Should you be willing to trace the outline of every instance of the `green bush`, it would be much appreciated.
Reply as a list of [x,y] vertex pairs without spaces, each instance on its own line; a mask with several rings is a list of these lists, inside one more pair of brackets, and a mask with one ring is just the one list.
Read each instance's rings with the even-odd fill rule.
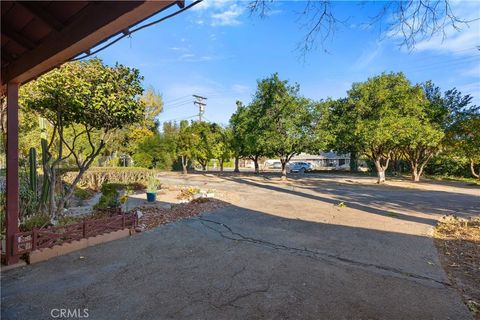
[[20,175],[19,197],[20,199],[20,210],[19,214],[20,218],[27,217],[39,214],[40,206],[40,202],[39,195],[35,191],[31,190],[28,178],[24,175]]
[[98,202],[95,206],[95,210],[96,209],[117,208],[120,204],[119,199],[119,190],[121,189],[119,184],[111,183],[105,183],[102,187],[101,189],[102,195]]
[[83,217],[75,216],[63,216],[58,219],[58,224],[62,226],[78,223],[82,221],[83,221]]
[[[134,184],[136,183],[144,185],[146,184],[149,178],[155,175],[156,171],[142,168],[135,168],[125,167],[111,168],[97,167],[95,168],[91,168],[86,172],[85,172],[78,185],[78,187],[85,188],[89,188],[98,191],[106,183]],[[66,183],[72,183],[78,173],[73,171],[65,173],[62,177]]]
[[85,189],[76,187],[74,191],[74,196],[80,199],[84,200],[88,199],[92,197],[94,193],[91,189]]
[[425,168],[425,173],[428,175],[448,176],[465,177],[471,177],[471,174],[469,166],[468,160],[462,157],[456,157],[444,154],[432,158],[429,162]]
[[41,213],[40,214],[36,214],[29,217],[24,220],[20,225],[20,231],[24,232],[25,231],[29,231],[33,229],[34,228],[39,228],[43,227],[49,223],[51,218],[47,215],[49,214]]

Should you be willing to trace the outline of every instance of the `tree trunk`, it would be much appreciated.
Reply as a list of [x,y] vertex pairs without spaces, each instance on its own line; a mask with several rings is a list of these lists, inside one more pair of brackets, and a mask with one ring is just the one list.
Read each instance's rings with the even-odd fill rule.
[[350,171],[354,173],[358,172],[358,159],[357,152],[355,151],[351,151],[350,154]]
[[188,158],[185,156],[181,156],[182,166],[182,174],[187,174],[188,172],[187,168],[188,162]]
[[224,170],[224,160],[222,159],[219,160],[220,166],[220,172],[223,172]]
[[206,171],[207,170],[207,166],[205,164],[201,164],[202,167],[202,171]]
[[255,174],[259,174],[259,167],[258,160],[258,156],[255,156],[253,160],[254,162],[255,170]]
[[238,172],[236,173],[240,172],[239,167],[239,157],[237,157],[239,156],[235,157],[235,165],[234,172]]
[[[58,202],[56,215],[57,217],[61,215],[62,214],[65,207],[71,197],[73,196],[75,189],[76,186],[81,179],[84,174],[87,170],[89,168],[84,168],[86,169],[81,169],[69,187],[66,193],[63,197],[62,196],[59,202]],[[63,190],[63,185],[62,188]]]
[[380,184],[385,182],[385,169],[381,164],[379,160],[376,160],[375,162],[375,166],[377,171],[378,177],[377,183]]
[[55,218],[56,208],[55,197],[56,189],[55,191],[56,185],[56,172],[54,166],[52,169],[51,167],[50,183],[50,187],[51,189],[49,195],[49,205],[48,210],[49,208],[49,214],[51,218]]
[[287,180],[287,163],[286,159],[282,158],[280,159],[282,167],[282,171],[281,180]]
[[420,176],[421,174],[419,168],[415,165],[416,166],[412,166],[412,178],[413,182],[419,182],[420,180]]
[[473,159],[470,159],[470,167],[472,175],[477,178],[480,179],[480,168],[479,167],[479,172],[477,173],[476,174],[475,168],[475,164]]

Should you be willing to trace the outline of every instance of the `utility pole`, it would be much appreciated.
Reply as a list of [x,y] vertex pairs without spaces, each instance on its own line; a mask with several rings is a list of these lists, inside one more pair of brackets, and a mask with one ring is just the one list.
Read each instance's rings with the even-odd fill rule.
[[208,98],[197,95],[193,95],[193,96],[196,100],[194,101],[194,105],[198,106],[199,110],[198,117],[199,117],[197,121],[202,122],[202,115],[204,114],[206,105],[205,101]]

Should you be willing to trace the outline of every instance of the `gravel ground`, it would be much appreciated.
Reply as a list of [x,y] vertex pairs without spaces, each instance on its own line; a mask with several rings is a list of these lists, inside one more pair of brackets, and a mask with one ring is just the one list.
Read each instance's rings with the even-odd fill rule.
[[210,212],[228,205],[226,202],[212,198],[200,198],[187,203],[174,204],[170,209],[151,207],[139,207],[133,211],[139,211],[143,214],[139,220],[139,226],[138,230],[141,231],[155,228],[161,225],[183,219],[193,217],[206,212]]
[[480,319],[480,218],[463,219],[449,216],[440,220],[434,232],[435,244],[440,255],[440,259],[450,280],[462,295],[467,306],[477,319]]

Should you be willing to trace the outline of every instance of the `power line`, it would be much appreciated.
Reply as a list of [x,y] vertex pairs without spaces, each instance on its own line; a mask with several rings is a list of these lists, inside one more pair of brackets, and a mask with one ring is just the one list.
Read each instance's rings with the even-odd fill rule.
[[185,104],[190,104],[194,101],[193,99],[189,99],[189,100],[179,102],[172,104],[164,105],[164,108],[174,108],[180,106],[187,105]]
[[124,38],[130,36],[134,33],[143,29],[161,22],[173,17],[184,11],[186,11],[204,0],[198,0],[193,2],[189,5],[173,13],[161,18],[139,27],[135,28],[131,30],[124,30],[122,35],[96,50],[90,52],[90,50],[87,51],[84,56],[73,58],[69,61],[77,61],[91,56],[96,54],[101,51],[109,47]]
[[191,95],[187,95],[180,97],[169,100],[163,103],[165,104],[169,104],[175,102],[179,100],[183,100],[184,99],[189,98],[190,101],[191,99]]

